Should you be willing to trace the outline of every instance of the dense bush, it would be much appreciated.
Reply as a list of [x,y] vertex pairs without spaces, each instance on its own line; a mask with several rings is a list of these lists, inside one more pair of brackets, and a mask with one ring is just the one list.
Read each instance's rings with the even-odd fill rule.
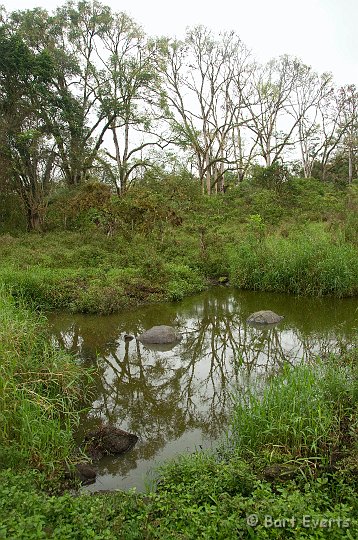
[[252,166],[251,171],[252,182],[256,185],[261,188],[265,188],[279,191],[282,186],[290,180],[291,174],[286,166],[278,162],[274,162],[269,166],[265,167],[258,165]]

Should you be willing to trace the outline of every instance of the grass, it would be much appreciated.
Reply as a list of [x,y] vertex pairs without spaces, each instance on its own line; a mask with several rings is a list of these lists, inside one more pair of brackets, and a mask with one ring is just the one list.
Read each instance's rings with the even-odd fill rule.
[[[292,180],[278,190],[259,189],[246,183],[220,197],[201,197],[190,184],[173,179],[132,190],[125,199],[112,201],[107,207],[97,207],[90,191],[83,198],[80,191],[65,204],[60,199],[51,206],[47,222],[48,231],[42,234],[5,234],[0,237],[0,377],[0,538],[23,539],[167,539],[310,538],[355,539],[358,534],[357,475],[358,461],[357,348],[347,352],[344,357],[285,369],[261,390],[252,389],[244,396],[236,396],[228,439],[218,452],[185,455],[161,468],[155,489],[146,494],[124,493],[73,496],[68,493],[58,496],[49,495],[49,480],[53,492],[58,482],[55,472],[73,459],[75,450],[72,432],[77,423],[83,373],[72,357],[50,345],[44,318],[25,306],[106,314],[143,303],[179,299],[227,276],[236,287],[314,295],[355,296],[358,291],[357,224],[358,190],[357,184],[343,190],[311,180]],[[258,522],[254,527],[247,518],[256,514]]]
[[278,292],[286,292],[294,294],[320,296],[330,294],[338,297],[349,296],[354,296],[358,294],[358,260],[356,247],[347,243],[338,244],[323,235],[319,228],[314,229],[307,227],[304,231],[297,233],[288,238],[282,238],[275,236],[268,236],[261,242],[242,242],[236,250],[231,249],[230,258],[230,274],[232,283],[240,288]]
[[160,258],[160,254],[146,247],[142,237],[133,248],[121,244],[121,238],[109,238],[99,231],[95,236],[88,233],[48,233],[43,236],[29,235],[18,238],[6,236],[0,239],[0,249],[2,256],[0,268],[0,280],[15,298],[19,296],[44,309],[65,309],[73,312],[94,313],[109,313],[144,303],[171,300],[179,300],[189,294],[203,290],[207,281],[197,268],[188,265],[176,258],[169,260]]
[[0,415],[1,421],[0,444],[0,458],[1,467],[22,467],[29,466],[52,473],[71,460],[75,445],[72,434],[72,430],[79,420],[78,405],[81,395],[81,388],[85,373],[74,361],[72,357],[60,350],[55,349],[50,343],[45,327],[45,319],[41,315],[31,312],[7,294],[0,288]]
[[288,459],[306,458],[322,460],[326,465],[331,462],[333,453],[347,441],[355,428],[352,418],[356,417],[358,404],[358,377],[356,365],[340,366],[333,360],[309,365],[301,364],[293,368],[287,365],[281,374],[271,379],[260,394],[256,389],[249,389],[246,395],[235,400],[231,429],[230,442],[241,455],[252,456],[259,450],[264,450],[269,454],[280,454]]
[[3,234],[0,238],[0,281],[16,296],[20,296],[45,309],[63,309],[74,312],[109,313],[137,305],[161,301],[177,301],[189,294],[201,291],[211,283],[230,278],[231,283],[240,288],[308,295],[355,296],[358,292],[358,239],[357,235],[358,189],[356,184],[344,189],[312,180],[292,179],[277,192],[245,183],[221,196],[215,197],[202,197],[192,185],[180,178],[135,187],[124,199],[113,198],[105,204],[95,198],[96,190],[88,192],[86,186],[51,205],[46,223],[47,231],[43,233]]

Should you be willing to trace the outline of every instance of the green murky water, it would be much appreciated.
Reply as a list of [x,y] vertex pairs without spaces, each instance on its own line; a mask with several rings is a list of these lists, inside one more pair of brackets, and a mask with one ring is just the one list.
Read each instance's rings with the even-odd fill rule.
[[[239,291],[224,287],[219,287],[177,303],[154,305],[109,316],[53,314],[49,317],[54,339],[67,349],[75,353],[86,366],[97,366],[91,414],[83,420],[83,428],[93,427],[102,419],[140,436],[135,448],[123,456],[106,458],[99,464],[97,481],[88,490],[137,488],[142,491],[151,478],[153,469],[165,460],[180,453],[213,446],[225,430],[230,412],[230,402],[233,391],[242,392],[252,380],[263,380],[267,374],[277,372],[285,360],[295,364],[303,358],[306,362],[317,354],[324,355],[351,343],[357,333],[358,323],[358,299],[325,299],[298,298],[286,295]],[[155,324],[173,325],[183,333],[183,340],[170,350],[160,350],[142,345],[134,339],[128,342],[123,339],[125,334],[138,335]],[[278,326],[264,329],[250,327],[245,321],[249,314],[262,309],[270,309],[286,317]]]

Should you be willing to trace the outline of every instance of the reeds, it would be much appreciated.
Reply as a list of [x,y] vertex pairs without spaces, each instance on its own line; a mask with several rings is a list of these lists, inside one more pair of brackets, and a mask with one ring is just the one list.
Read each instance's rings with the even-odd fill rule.
[[336,243],[331,240],[311,231],[307,230],[289,238],[282,238],[274,236],[269,236],[263,241],[244,241],[235,249],[229,250],[229,258],[230,276],[232,284],[240,288],[316,296],[331,295],[338,297],[353,296],[358,294],[358,262],[357,249],[349,243]]
[[352,417],[351,413],[357,406],[357,370],[353,365],[348,366],[320,362],[310,365],[286,366],[280,375],[271,379],[261,392],[253,387],[243,396],[237,396],[234,406],[229,438],[231,447],[235,447],[240,455],[254,454],[261,450],[288,455],[294,458],[318,458],[327,461],[333,449],[338,447],[346,433],[341,433],[341,426]]
[[0,288],[0,418],[1,422],[0,441],[0,467],[16,467],[27,464],[43,470],[51,470],[60,462],[68,461],[74,447],[72,430],[78,421],[78,403],[80,396],[80,386],[83,373],[71,356],[57,349],[50,344],[46,333],[45,318],[26,309],[20,305],[15,306],[15,301]]

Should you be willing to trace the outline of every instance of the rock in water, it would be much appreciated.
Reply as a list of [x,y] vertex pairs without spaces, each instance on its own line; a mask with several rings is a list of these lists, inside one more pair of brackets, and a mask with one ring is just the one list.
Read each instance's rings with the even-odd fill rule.
[[88,485],[94,483],[96,479],[96,469],[89,463],[79,463],[72,467],[69,466],[67,471],[65,471],[65,478],[72,481],[76,479],[80,481],[82,485]]
[[76,465],[76,470],[78,478],[81,480],[82,484],[87,485],[88,485],[95,482],[96,478],[96,470],[90,464],[86,463],[80,463]]
[[84,441],[87,443],[86,451],[91,458],[95,460],[99,460],[106,455],[117,455],[129,451],[135,445],[138,440],[137,436],[115,427],[111,425],[104,425],[87,434]]
[[247,323],[252,324],[276,324],[280,322],[285,317],[278,315],[272,311],[268,310],[261,310],[250,315],[247,320]]
[[182,336],[178,333],[176,331],[173,327],[169,326],[162,325],[160,326],[155,326],[138,336],[138,340],[145,344],[163,344],[174,343],[180,341]]

